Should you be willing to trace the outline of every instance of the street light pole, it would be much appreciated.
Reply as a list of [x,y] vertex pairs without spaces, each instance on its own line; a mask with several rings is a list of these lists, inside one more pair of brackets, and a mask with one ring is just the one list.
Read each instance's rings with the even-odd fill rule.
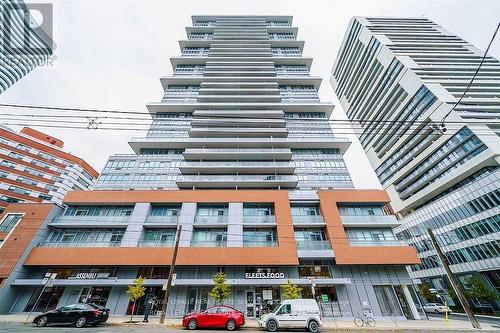
[[175,265],[178,251],[180,236],[182,229],[182,225],[178,225],[176,236],[175,245],[172,258],[172,262],[170,267],[168,279],[162,306],[160,319],[158,323],[163,324],[165,319],[168,302],[169,296],[169,292],[172,284],[172,280],[174,275]]

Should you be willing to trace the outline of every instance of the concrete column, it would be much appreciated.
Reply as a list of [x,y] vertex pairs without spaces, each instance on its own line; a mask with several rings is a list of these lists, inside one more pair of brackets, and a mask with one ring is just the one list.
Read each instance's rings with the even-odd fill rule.
[[182,225],[182,233],[181,231],[179,246],[182,247],[188,247],[190,246],[193,233],[193,229],[194,219],[196,214],[197,204],[195,203],[182,203],[181,213],[178,220],[180,225]]
[[403,292],[407,302],[409,306],[415,320],[420,320],[421,318],[410,292],[407,286],[408,285],[402,285]]
[[150,203],[136,203],[136,204],[132,213],[121,244],[121,247],[137,247],[140,239],[142,235],[143,227],[145,221],[149,212],[150,208]]
[[243,247],[243,203],[229,203],[228,216],[227,241],[227,247]]

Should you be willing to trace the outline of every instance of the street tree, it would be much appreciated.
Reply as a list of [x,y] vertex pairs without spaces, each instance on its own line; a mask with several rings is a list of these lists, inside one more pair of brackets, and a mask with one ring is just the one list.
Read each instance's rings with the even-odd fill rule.
[[471,275],[466,280],[466,284],[468,285],[468,289],[466,290],[466,294],[469,298],[473,299],[477,299],[480,303],[487,303],[492,302],[499,299],[498,293],[493,289],[487,285],[481,277],[476,275]]
[[300,298],[300,290],[301,290],[298,286],[294,284],[289,280],[288,280],[286,284],[280,286],[282,287],[283,293],[285,299],[296,299]]
[[227,284],[226,277],[225,273],[219,272],[213,277],[213,280],[215,285],[211,291],[209,292],[209,296],[213,298],[216,305],[222,305],[224,300],[229,298],[231,294],[231,290],[229,285]]
[[131,318],[130,320],[132,323],[133,319],[133,315],[135,311],[136,303],[137,300],[143,296],[144,296],[145,292],[145,288],[143,287],[144,279],[141,275],[138,278],[133,281],[133,284],[128,286],[126,292],[130,301],[133,302],[133,305],[131,313]]

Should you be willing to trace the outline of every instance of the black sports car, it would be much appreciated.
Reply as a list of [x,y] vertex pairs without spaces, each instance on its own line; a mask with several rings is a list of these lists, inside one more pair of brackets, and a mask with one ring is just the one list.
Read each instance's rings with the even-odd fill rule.
[[109,316],[109,309],[106,309],[94,304],[88,303],[79,303],[75,304],[72,304],[41,314],[34,318],[33,323],[42,328],[48,324],[72,324],[79,328],[88,325],[97,325],[106,322]]

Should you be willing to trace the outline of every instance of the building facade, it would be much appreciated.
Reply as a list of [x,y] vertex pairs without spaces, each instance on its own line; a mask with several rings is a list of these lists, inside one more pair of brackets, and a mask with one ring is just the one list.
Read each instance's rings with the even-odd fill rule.
[[4,209],[8,204],[25,202],[40,203],[52,202],[58,204],[62,204],[62,200],[68,191],[79,190],[89,190],[94,184],[98,176],[97,172],[83,160],[62,150],[64,143],[60,140],[28,127],[24,128],[18,133],[6,127],[0,127],[0,210]]
[[[301,287],[303,297],[318,299],[324,316],[351,317],[370,309],[375,317],[419,318],[414,299],[413,282],[404,266],[419,262],[414,249],[396,238],[391,229],[398,224],[388,205],[389,198],[383,190],[354,190],[342,156],[350,142],[334,136],[328,122],[333,105],[319,101],[317,90],[321,80],[308,74],[312,59],[302,57],[303,42],[296,40],[297,29],[291,26],[292,17],[285,16],[193,16],[193,26],[187,28],[188,39],[180,42],[182,55],[171,59],[175,74],[160,79],[166,92],[161,102],[147,105],[154,120],[146,137],[132,139],[130,143],[136,154],[111,156],[93,192],[70,192],[64,197],[65,210],[58,216],[39,223],[43,226],[24,252],[25,258],[17,263],[2,290],[9,300],[0,305],[2,312],[42,311],[78,301],[89,301],[106,306],[115,315],[129,314],[132,309],[125,292],[135,277],[144,276],[147,296],[139,301],[136,313],[144,313],[146,299],[152,299],[151,314],[159,314],[178,225],[182,226],[175,281],[167,307],[168,315],[177,316],[205,309],[213,303],[208,295],[215,272],[225,272],[232,292],[226,303],[242,311],[249,317],[256,317],[264,306],[282,300],[280,286],[289,279]],[[42,277],[57,273],[53,286],[41,290]],[[9,210],[2,218],[6,219],[17,210]]]
[[431,282],[438,290],[450,288],[443,277],[445,273],[429,239],[427,228],[433,228],[450,264],[452,271],[458,274],[463,283],[470,274],[479,273],[490,286],[500,291],[500,171],[499,167],[500,139],[498,130],[500,66],[498,59],[488,56],[463,100],[453,109],[479,65],[484,53],[426,18],[396,18],[354,17],[350,23],[332,72],[331,83],[365,150],[384,188],[391,198],[391,205],[400,217],[401,225],[394,229],[397,235],[416,247],[422,262],[410,268],[410,276]]
[[[23,1],[4,0],[0,5],[0,16],[2,23],[0,26],[0,94],[35,68],[43,64],[48,62],[53,53],[54,45],[51,39],[41,27],[34,27],[30,22],[32,19],[28,9]],[[47,10],[51,10],[51,6],[47,4],[42,4]],[[45,21],[51,22],[50,17],[44,17]],[[44,13],[50,15],[53,13]]]

